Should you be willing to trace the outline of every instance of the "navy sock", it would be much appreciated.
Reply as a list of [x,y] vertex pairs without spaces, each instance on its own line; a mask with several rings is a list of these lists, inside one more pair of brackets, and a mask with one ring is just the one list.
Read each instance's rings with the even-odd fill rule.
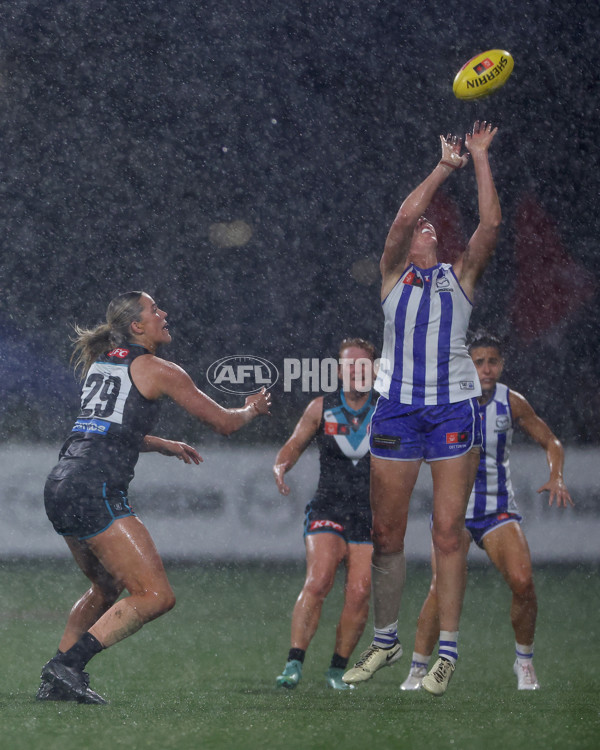
[[104,648],[96,638],[90,633],[86,632],[81,637],[70,649],[56,657],[59,661],[67,666],[82,670],[91,659],[95,655],[100,652]]
[[296,660],[302,663],[304,662],[306,651],[302,649],[296,648],[290,648],[288,655],[288,661]]
[[335,651],[331,660],[330,667],[333,668],[346,669],[348,662],[348,658],[342,657]]

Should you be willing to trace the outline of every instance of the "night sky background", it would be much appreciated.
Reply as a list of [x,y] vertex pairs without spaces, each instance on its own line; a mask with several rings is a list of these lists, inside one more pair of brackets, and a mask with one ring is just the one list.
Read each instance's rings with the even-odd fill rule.
[[[0,438],[61,443],[77,411],[77,386],[68,365],[73,322],[88,326],[102,322],[110,298],[129,289],[145,289],[168,313],[174,342],[164,354],[187,369],[201,388],[228,406],[242,403],[213,391],[204,374],[214,359],[233,354],[261,355],[280,367],[284,357],[334,357],[343,336],[362,335],[381,345],[378,262],[388,228],[402,199],[433,168],[439,157],[439,133],[465,133],[478,117],[500,126],[490,154],[504,216],[500,245],[478,289],[472,325],[489,327],[506,341],[505,382],[523,393],[565,443],[600,443],[600,315],[598,273],[599,121],[598,49],[600,22],[597,3],[569,1],[472,4],[450,2],[217,0],[31,2],[6,0],[0,6],[0,255]],[[433,213],[447,258],[466,243],[477,222],[474,173],[472,166],[448,180]],[[492,47],[511,51],[516,69],[505,86],[491,97],[465,104],[452,95],[453,76],[470,57]],[[279,384],[274,387],[274,415],[230,439],[282,443],[310,398],[298,389],[286,395]],[[211,432],[171,405],[164,410],[158,434],[203,443]],[[237,243],[234,222],[245,222],[252,235]]]

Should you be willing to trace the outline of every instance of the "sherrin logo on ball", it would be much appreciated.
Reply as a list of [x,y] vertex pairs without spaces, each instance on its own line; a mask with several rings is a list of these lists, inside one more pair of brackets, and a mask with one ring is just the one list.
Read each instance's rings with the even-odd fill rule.
[[483,97],[491,94],[506,83],[512,72],[514,65],[514,61],[512,55],[507,50],[493,49],[478,54],[465,63],[456,75],[453,84],[454,95],[461,100],[469,100]]

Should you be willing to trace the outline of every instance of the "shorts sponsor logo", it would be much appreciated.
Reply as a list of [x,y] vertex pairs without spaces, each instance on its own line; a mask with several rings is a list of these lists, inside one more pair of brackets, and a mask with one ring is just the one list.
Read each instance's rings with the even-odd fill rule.
[[108,352],[107,356],[110,357],[115,357],[120,358],[122,359],[127,357],[129,353],[129,349],[118,348],[116,348]]
[[334,530],[339,532],[343,532],[343,526],[340,524],[330,520],[315,520],[310,523],[309,530],[310,532],[325,529],[329,529]]
[[465,432],[453,432],[449,433],[446,433],[446,445],[461,444],[467,442],[469,438],[469,433]]
[[373,434],[372,441],[375,448],[386,450],[399,450],[401,443],[401,438],[398,436],[391,436],[380,434]]
[[240,395],[246,395],[259,392],[263,387],[269,389],[277,382],[279,375],[277,368],[269,360],[251,355],[235,355],[223,358],[212,363],[207,370],[206,376],[209,383],[216,389],[222,392]]

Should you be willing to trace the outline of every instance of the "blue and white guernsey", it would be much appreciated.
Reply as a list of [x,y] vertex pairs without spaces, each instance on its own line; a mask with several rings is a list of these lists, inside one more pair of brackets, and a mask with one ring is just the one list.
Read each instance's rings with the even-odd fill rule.
[[382,304],[385,320],[382,354],[375,388],[383,397],[395,402],[423,406],[460,402],[481,395],[481,390],[476,370],[466,347],[466,334],[472,310],[472,304],[465,294],[449,264],[440,263],[428,269],[421,269],[411,263]]
[[465,519],[470,520],[484,516],[506,512],[518,512],[510,475],[509,456],[514,429],[509,399],[509,388],[497,382],[493,397],[484,405],[479,405],[482,426],[483,448],[473,490],[470,497]]

